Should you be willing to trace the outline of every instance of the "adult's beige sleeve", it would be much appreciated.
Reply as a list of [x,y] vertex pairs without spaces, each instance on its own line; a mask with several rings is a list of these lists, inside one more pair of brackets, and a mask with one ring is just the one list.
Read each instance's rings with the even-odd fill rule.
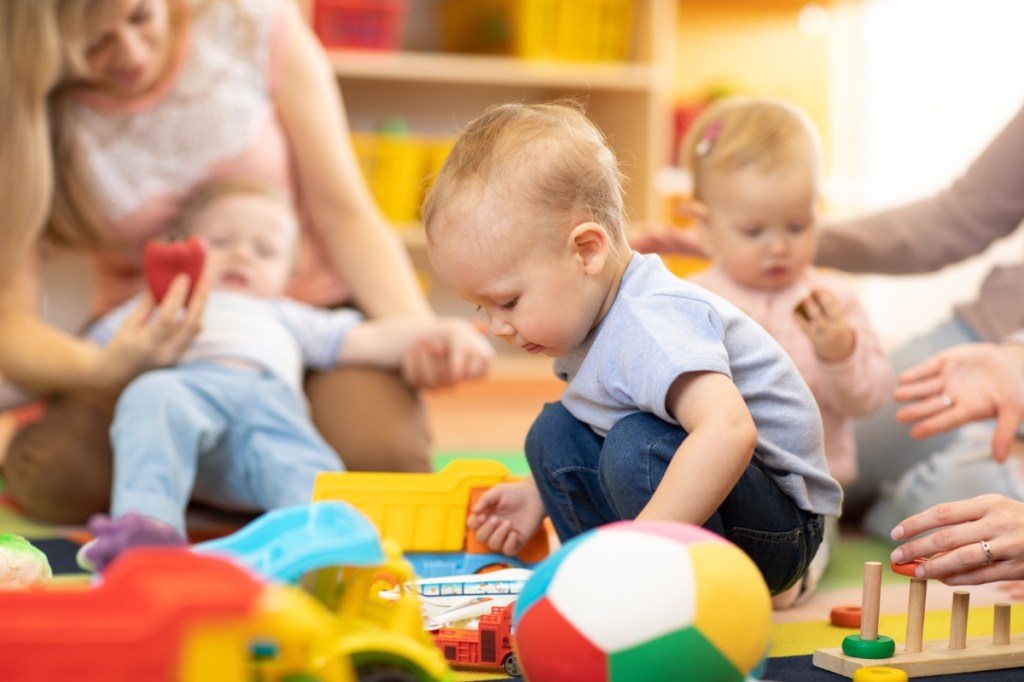
[[933,197],[864,217],[825,226],[821,235],[817,264],[850,272],[896,274],[905,274],[930,272],[984,251],[992,242],[1013,232],[1024,218],[1024,108],[1023,107],[981,154],[953,184]]

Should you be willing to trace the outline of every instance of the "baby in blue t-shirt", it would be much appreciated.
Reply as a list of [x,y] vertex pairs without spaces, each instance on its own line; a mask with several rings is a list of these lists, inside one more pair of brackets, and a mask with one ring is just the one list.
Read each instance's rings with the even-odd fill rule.
[[616,159],[601,133],[577,107],[561,104],[495,106],[467,126],[434,183],[423,208],[431,264],[441,280],[488,315],[491,334],[528,352],[553,356],[555,372],[567,385],[560,401],[545,406],[526,437],[525,451],[533,476],[521,482],[497,486],[480,498],[468,521],[480,540],[497,550],[514,555],[548,514],[562,541],[600,525],[626,519],[669,519],[701,525],[737,544],[757,563],[773,595],[800,583],[821,541],[823,517],[840,515],[841,487],[829,474],[824,454],[821,418],[813,396],[789,357],[766,331],[730,303],[669,273],[658,257],[634,254],[626,244],[621,181]]

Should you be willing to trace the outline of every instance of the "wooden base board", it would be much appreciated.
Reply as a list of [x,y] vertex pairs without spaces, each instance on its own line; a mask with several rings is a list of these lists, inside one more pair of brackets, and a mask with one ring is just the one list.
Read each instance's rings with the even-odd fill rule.
[[870,659],[856,658],[845,655],[840,648],[820,649],[814,652],[812,660],[814,666],[850,678],[858,668],[870,666],[884,666],[904,670],[910,678],[932,675],[940,675],[1024,667],[1024,635],[1013,635],[1008,644],[998,645],[992,644],[992,636],[969,638],[965,649],[948,649],[948,641],[930,641],[923,643],[923,652],[909,653],[900,651],[901,643],[897,643],[897,652],[892,658]]

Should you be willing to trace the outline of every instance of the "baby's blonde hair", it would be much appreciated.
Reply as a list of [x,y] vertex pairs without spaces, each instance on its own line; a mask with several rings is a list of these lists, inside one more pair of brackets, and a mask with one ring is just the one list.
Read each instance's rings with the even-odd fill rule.
[[820,184],[821,170],[821,145],[816,128],[807,114],[792,104],[778,98],[734,96],[718,100],[709,106],[693,123],[687,133],[682,146],[681,163],[691,178],[693,199],[703,200],[709,176],[719,173],[731,173],[750,167],[769,171],[785,164],[796,163],[810,163],[816,188]]
[[[453,212],[472,211],[489,201],[501,201],[508,210],[508,219],[520,228],[526,225],[548,229],[549,234],[537,239],[538,243],[561,244],[566,234],[550,228],[552,224],[569,229],[580,222],[592,221],[603,225],[609,235],[612,251],[626,249],[622,179],[615,156],[601,131],[587,118],[579,104],[568,100],[542,104],[507,103],[493,106],[466,126],[432,185],[421,210],[429,242],[436,233],[438,224]],[[520,205],[528,207],[527,216],[515,209]]]
[[298,220],[294,210],[294,206],[288,194],[278,185],[251,176],[232,176],[209,181],[195,188],[184,201],[174,221],[174,229],[183,233],[191,232],[200,215],[207,209],[221,199],[234,196],[249,195],[265,198],[286,208],[292,217],[298,236]]

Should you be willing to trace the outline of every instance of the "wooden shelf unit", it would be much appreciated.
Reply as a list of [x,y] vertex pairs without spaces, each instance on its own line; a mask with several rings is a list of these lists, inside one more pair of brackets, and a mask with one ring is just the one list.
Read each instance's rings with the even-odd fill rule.
[[[569,97],[583,102],[590,117],[601,127],[617,154],[627,179],[626,202],[630,222],[645,222],[659,216],[655,174],[670,161],[671,116],[677,0],[636,0],[634,4],[632,55],[628,62],[576,62],[531,60],[509,56],[445,53],[438,49],[439,0],[411,0],[405,40],[402,50],[386,51],[330,49],[329,54],[344,100],[352,131],[375,131],[383,120],[397,116],[403,118],[415,134],[452,136],[491,104],[507,101],[546,101]],[[397,226],[418,267],[424,268],[423,239],[418,226]],[[309,18],[313,0],[298,0]]]

